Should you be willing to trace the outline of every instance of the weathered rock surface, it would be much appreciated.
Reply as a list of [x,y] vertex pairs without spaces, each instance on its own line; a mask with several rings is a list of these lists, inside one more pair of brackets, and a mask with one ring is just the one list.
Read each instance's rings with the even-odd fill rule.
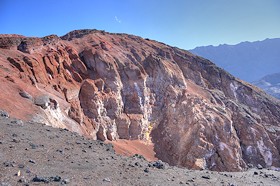
[[[57,127],[66,128],[94,139],[106,140],[125,139],[151,140],[154,144],[155,151],[158,158],[172,165],[183,166],[196,169],[208,169],[220,171],[240,171],[246,169],[248,164],[256,165],[260,163],[263,167],[280,166],[280,101],[268,96],[253,86],[234,77],[216,66],[212,62],[194,55],[186,51],[157,42],[126,34],[111,34],[106,32],[94,30],[81,30],[71,32],[60,38],[54,35],[41,38],[33,38],[9,36],[5,35],[0,37],[0,72],[1,88],[0,95],[4,100],[0,100],[0,108],[9,112],[12,116],[27,120],[39,121]],[[26,91],[34,98],[34,102],[19,95],[18,91]],[[47,96],[47,101],[36,104],[41,96]],[[17,97],[17,103],[12,99],[11,94]],[[24,105],[25,110],[18,109]]]

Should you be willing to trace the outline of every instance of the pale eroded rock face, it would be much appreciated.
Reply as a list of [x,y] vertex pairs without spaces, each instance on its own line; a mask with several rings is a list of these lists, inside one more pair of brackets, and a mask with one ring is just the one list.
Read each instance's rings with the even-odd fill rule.
[[[105,140],[130,139],[153,140],[157,157],[173,165],[183,166],[196,169],[208,169],[222,171],[239,171],[245,169],[249,163],[255,165],[260,164],[264,166],[280,166],[280,103],[252,86],[233,77],[207,60],[194,55],[186,51],[153,41],[134,36],[123,34],[110,34],[105,32],[93,30],[81,30],[71,32],[60,38],[54,35],[41,38],[32,38],[9,36],[1,36],[0,41],[1,81],[6,84],[11,84],[12,91],[25,91],[33,97],[40,95],[48,95],[59,104],[56,108],[47,106],[43,109],[33,104],[28,111],[29,115],[25,119],[38,118],[29,113],[39,112],[40,118],[45,118],[52,125],[58,127],[64,127],[95,139]],[[4,100],[1,106],[7,110],[13,110],[12,100],[3,106]],[[23,98],[18,100],[22,104],[31,105],[32,101]],[[51,120],[49,116],[55,116],[60,122]],[[3,97],[8,90],[2,90]],[[12,83],[11,77],[17,80]],[[21,117],[14,112],[15,116]]]

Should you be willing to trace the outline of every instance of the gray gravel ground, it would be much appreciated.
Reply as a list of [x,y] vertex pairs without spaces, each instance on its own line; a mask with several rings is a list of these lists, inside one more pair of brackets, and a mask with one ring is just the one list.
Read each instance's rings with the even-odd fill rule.
[[125,157],[115,154],[112,145],[97,141],[89,140],[75,133],[62,129],[56,129],[42,124],[26,122],[2,116],[0,120],[0,186],[17,185],[106,185],[118,185],[122,186],[129,185],[141,185],[145,186],[150,185],[208,185],[206,186],[215,185],[235,186],[246,185],[280,185],[280,171],[264,169],[251,169],[245,172],[241,172],[231,173],[227,172],[197,171],[174,167],[169,166],[161,161],[155,162],[147,162],[141,156]]

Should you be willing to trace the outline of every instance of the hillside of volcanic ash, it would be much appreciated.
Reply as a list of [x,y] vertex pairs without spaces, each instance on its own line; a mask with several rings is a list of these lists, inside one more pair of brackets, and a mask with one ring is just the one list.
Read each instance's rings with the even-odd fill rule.
[[90,138],[94,139],[115,141],[119,139],[132,140],[138,140],[153,143],[156,157],[172,165],[198,169],[207,169],[219,171],[239,171],[244,170],[249,166],[261,165],[265,167],[280,167],[280,102],[253,86],[234,77],[216,66],[208,60],[201,58],[183,50],[154,41],[127,34],[113,34],[102,31],[92,30],[77,30],[60,37],[52,35],[41,38],[34,38],[17,35],[0,35],[0,108],[8,112],[13,117],[28,121],[43,123],[54,127],[65,128]]

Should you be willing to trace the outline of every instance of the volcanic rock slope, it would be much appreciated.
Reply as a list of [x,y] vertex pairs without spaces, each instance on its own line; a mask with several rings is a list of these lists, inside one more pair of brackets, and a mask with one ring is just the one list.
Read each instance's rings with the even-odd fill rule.
[[92,30],[77,30],[60,37],[52,35],[41,38],[32,38],[16,35],[0,35],[0,79],[1,83],[0,102],[0,107],[10,113],[12,117],[44,123],[55,127],[66,128],[91,138],[103,140],[130,139],[151,140],[154,144],[155,151],[158,158],[172,165],[182,166],[197,169],[207,169],[221,171],[240,171],[246,169],[249,164],[255,165],[260,164],[265,167],[280,166],[280,101],[270,97],[255,87],[232,76],[216,66],[210,61],[194,55],[186,51],[154,41],[127,34],[113,34],[102,31]]

